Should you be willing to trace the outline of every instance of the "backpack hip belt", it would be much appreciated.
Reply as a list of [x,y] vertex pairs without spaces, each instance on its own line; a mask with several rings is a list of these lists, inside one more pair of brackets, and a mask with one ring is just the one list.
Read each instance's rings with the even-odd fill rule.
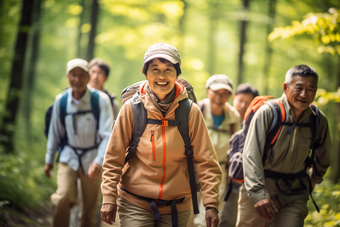
[[185,197],[179,198],[181,199],[167,200],[157,199],[149,198],[137,195],[128,191],[122,186],[121,185],[121,190],[135,196],[148,201],[151,208],[154,214],[155,220],[159,220],[161,217],[158,209],[157,206],[170,206],[171,204],[172,225],[172,227],[178,227],[178,217],[176,204],[180,203],[184,201]]
[[[297,192],[295,193],[301,192],[305,190],[307,190],[307,188],[301,179],[302,178],[306,177],[309,185],[309,194],[314,205],[317,211],[320,213],[319,209],[312,195],[312,191],[313,191],[312,185],[310,177],[307,173],[306,170],[303,170],[297,173],[293,174],[287,174],[273,171],[264,169],[264,173],[266,178],[269,178],[276,179],[276,185],[280,192],[284,193],[281,189],[278,183],[278,180],[282,179],[291,190],[293,192]],[[294,179],[299,179],[300,181],[301,188],[295,189],[291,189],[292,185],[287,181],[290,180],[296,180]]]
[[[88,148],[80,148],[72,146],[68,144],[65,145],[68,145],[71,149],[72,147],[72,149],[77,156],[78,157],[79,165],[84,176],[85,174],[85,173],[82,163],[81,159],[84,154],[88,152],[87,151],[97,148],[98,148],[99,144],[96,145]],[[79,153],[75,150],[81,150],[82,152],[81,154],[77,154]]]

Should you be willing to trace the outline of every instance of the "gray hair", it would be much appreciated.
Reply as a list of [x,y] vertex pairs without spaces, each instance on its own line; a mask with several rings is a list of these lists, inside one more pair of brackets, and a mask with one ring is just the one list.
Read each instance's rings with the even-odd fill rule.
[[311,67],[307,65],[298,65],[293,67],[288,70],[285,76],[285,82],[288,86],[293,80],[293,77],[296,76],[311,76],[315,78],[317,83],[318,83],[318,75],[316,71]]

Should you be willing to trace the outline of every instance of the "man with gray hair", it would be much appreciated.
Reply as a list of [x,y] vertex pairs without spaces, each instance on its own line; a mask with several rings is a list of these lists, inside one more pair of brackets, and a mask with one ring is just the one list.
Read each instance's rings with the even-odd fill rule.
[[77,178],[80,178],[83,198],[83,208],[81,222],[81,226],[86,226],[93,227],[95,224],[97,204],[101,180],[102,166],[106,148],[111,132],[113,120],[112,107],[108,96],[102,92],[96,90],[89,86],[88,62],[82,59],[76,58],[68,62],[66,72],[70,87],[56,97],[53,107],[48,135],[47,150],[44,167],[46,176],[50,178],[50,172],[53,168],[54,157],[57,150],[59,151],[57,181],[58,189],[51,197],[53,212],[53,226],[69,226],[70,212],[70,208],[77,203]]
[[[273,113],[269,105],[262,105],[256,112],[249,126],[249,130],[246,137],[243,152],[243,160],[244,182],[240,189],[240,195],[238,211],[237,227],[249,226],[266,227],[264,226],[281,227],[289,226],[296,227],[302,227],[308,213],[307,204],[309,194],[316,184],[322,182],[322,178],[330,164],[330,152],[331,142],[327,119],[322,112],[311,104],[314,100],[317,89],[318,75],[314,69],[306,65],[298,65],[288,70],[283,87],[284,93],[277,101],[280,107],[284,121],[280,124],[281,130],[276,136],[276,143],[269,149],[265,151],[266,137],[266,132],[273,119]],[[309,154],[312,149],[312,155]]]

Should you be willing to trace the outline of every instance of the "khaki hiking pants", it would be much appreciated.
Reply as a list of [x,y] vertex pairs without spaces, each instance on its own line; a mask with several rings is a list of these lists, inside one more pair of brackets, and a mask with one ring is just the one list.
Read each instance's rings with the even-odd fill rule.
[[[161,220],[155,221],[153,212],[144,209],[136,206],[132,204],[120,197],[118,197],[118,210],[120,222],[120,227],[172,227],[172,214],[161,214]],[[189,210],[178,212],[178,227],[186,227],[191,210]]]
[[244,185],[240,186],[240,191],[238,205],[238,214],[236,227],[298,227],[303,227],[304,223],[304,220],[308,214],[307,201],[303,200],[297,200],[289,204],[284,205],[277,199],[273,201],[276,207],[279,211],[277,212],[273,221],[269,221],[261,218],[255,209],[252,202],[248,197]]
[[77,178],[79,177],[81,181],[81,187],[83,199],[83,205],[81,223],[81,227],[94,227],[95,225],[98,206],[98,198],[100,187],[101,180],[101,176],[94,178],[90,178],[86,175],[83,174],[80,168],[75,172],[68,164],[58,162],[58,166],[57,179],[57,183],[58,187],[55,193],[51,195],[51,199],[53,211],[53,227],[68,227],[70,218],[70,210],[77,202]]

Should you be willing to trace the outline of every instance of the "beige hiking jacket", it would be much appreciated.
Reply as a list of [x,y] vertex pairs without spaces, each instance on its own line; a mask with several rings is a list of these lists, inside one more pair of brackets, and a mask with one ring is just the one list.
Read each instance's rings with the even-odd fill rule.
[[[283,180],[278,180],[264,177],[264,169],[282,173],[297,173],[306,169],[305,161],[309,154],[311,142],[311,133],[309,127],[295,127],[288,135],[289,126],[283,126],[272,151],[272,157],[269,161],[270,151],[266,151],[266,160],[263,167],[262,159],[266,136],[266,132],[272,121],[272,111],[268,105],[263,105],[255,114],[250,124],[243,150],[243,165],[245,180],[245,187],[252,202],[254,203],[262,199],[277,196],[283,205],[298,199],[308,200],[308,189],[298,192],[293,192]],[[310,175],[313,183],[321,183],[322,178],[330,164],[330,151],[331,143],[327,120],[324,114],[320,111],[321,116],[319,130],[316,139],[316,155],[315,168],[310,168]],[[281,99],[285,109],[286,122],[293,122],[293,118],[291,110],[285,94],[283,94]],[[302,113],[299,123],[310,123],[310,114],[315,114],[310,107]],[[298,190],[303,187],[299,179],[290,181],[292,188]],[[303,184],[308,187],[307,178],[302,178]]]
[[203,115],[212,141],[220,164],[228,162],[228,156],[227,152],[229,149],[230,145],[229,141],[233,133],[241,129],[240,116],[236,109],[228,103],[224,106],[224,112],[225,118],[222,123],[216,131],[214,128],[213,116],[212,116],[210,100],[206,98],[206,99],[199,101],[199,105],[201,109],[203,104],[204,106]]
[[[116,200],[118,195],[134,205],[151,211],[150,207],[148,202],[135,196],[120,190],[121,185],[128,191],[136,195],[154,199],[173,200],[185,197],[185,201],[176,205],[179,212],[192,208],[191,194],[188,171],[183,139],[177,127],[148,124],[141,138],[134,155],[124,168],[124,161],[127,149],[131,140],[135,122],[134,121],[132,108],[130,102],[126,102],[123,106],[116,121],[107,149],[103,166],[104,171],[102,187],[103,203],[116,204]],[[194,155],[193,161],[195,170],[200,181],[204,206],[211,206],[217,208],[220,202],[218,189],[221,182],[221,170],[210,138],[202,115],[198,106],[193,104],[190,112],[188,125],[189,129],[189,135],[193,149]],[[161,113],[153,104],[149,96],[145,93],[144,88],[148,83],[141,85],[141,93],[140,97],[147,111],[148,118],[162,120],[163,117]],[[175,86],[176,90],[175,100],[169,109],[164,119],[175,120],[175,109],[179,106],[178,102],[188,97],[184,87],[176,82]],[[160,214],[171,214],[171,206],[160,206],[159,209]]]

